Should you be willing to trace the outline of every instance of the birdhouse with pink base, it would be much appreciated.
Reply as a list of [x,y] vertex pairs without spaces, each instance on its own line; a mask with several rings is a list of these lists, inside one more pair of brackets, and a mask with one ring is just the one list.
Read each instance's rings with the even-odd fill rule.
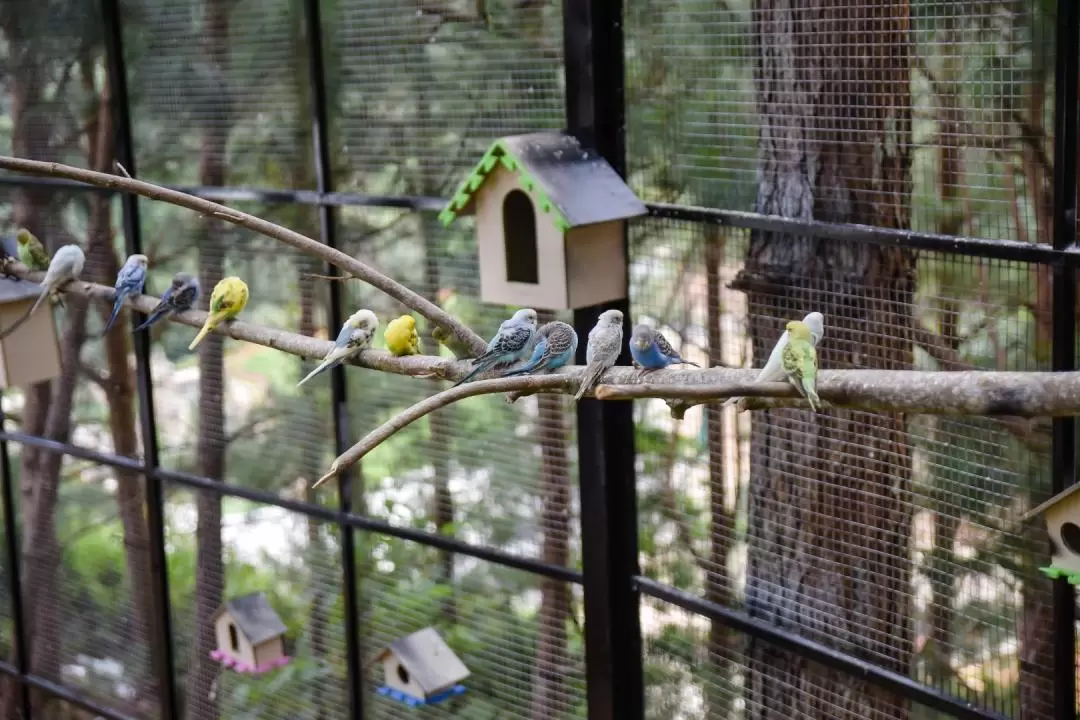
[[593,150],[583,147],[575,137],[554,131],[503,137],[492,145],[460,186],[438,217],[445,227],[462,215],[474,214],[480,269],[480,298],[485,302],[554,310],[575,309],[627,298],[626,220],[647,214],[647,208],[603,157]]
[[61,376],[62,366],[55,320],[47,301],[43,301],[36,313],[26,316],[43,291],[39,284],[26,280],[0,278],[0,332],[5,332],[12,328],[11,332],[0,340],[0,388],[24,387]]
[[209,655],[227,667],[242,673],[263,673],[287,664],[290,659],[285,653],[285,635],[287,628],[274,610],[263,592],[256,592],[229,600],[220,607],[214,616],[217,648]]

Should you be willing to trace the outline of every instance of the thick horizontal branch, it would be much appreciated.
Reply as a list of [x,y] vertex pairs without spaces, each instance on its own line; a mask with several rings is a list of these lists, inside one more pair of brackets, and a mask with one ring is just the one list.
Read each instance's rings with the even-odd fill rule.
[[241,211],[181,192],[150,183],[121,176],[98,172],[57,163],[37,161],[0,155],[0,168],[28,174],[71,179],[100,187],[124,191],[182,207],[229,222],[290,245],[307,254],[315,256],[343,270],[349,276],[370,284],[415,311],[435,325],[457,337],[458,342],[477,356],[486,348],[486,341],[458,320],[430,301],[384,274],[346,254],[299,233]]

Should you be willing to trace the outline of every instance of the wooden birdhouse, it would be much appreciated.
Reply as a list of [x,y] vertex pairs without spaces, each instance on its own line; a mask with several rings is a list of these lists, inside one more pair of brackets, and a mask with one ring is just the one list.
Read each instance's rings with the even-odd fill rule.
[[624,235],[626,219],[647,214],[647,208],[599,153],[582,147],[572,135],[544,132],[499,138],[460,186],[438,219],[447,227],[458,215],[475,213],[480,269],[481,299],[486,302],[555,310],[574,309],[625,298],[627,262]]
[[1040,570],[1052,578],[1065,577],[1072,585],[1080,585],[1080,483],[1074,485],[1030,511],[1024,517],[1024,521],[1042,515],[1051,539],[1052,547],[1051,565]]
[[[47,301],[43,301],[43,306],[0,342],[0,387],[23,387],[61,376],[62,367],[55,320]],[[43,291],[39,285],[30,281],[0,278],[0,330],[10,328],[26,315]]]
[[448,646],[436,630],[428,627],[395,641],[375,656],[374,661],[382,663],[384,672],[384,683],[376,692],[413,707],[438,703],[451,696],[465,693],[465,687],[459,683],[471,674],[464,664]]
[[287,628],[272,607],[263,592],[257,592],[229,600],[219,608],[214,617],[217,647],[210,655],[224,665],[242,673],[263,673],[289,663],[290,658],[285,654],[284,638]]

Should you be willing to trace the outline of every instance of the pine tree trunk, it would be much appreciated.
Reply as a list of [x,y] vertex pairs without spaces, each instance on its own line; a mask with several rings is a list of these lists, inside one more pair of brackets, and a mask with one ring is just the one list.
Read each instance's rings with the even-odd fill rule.
[[[780,409],[753,416],[747,609],[755,616],[907,675],[911,651],[909,610],[910,466],[903,418],[843,410],[817,416],[804,410]],[[754,12],[758,114],[760,118],[758,211],[769,215],[906,228],[910,186],[909,7],[903,0],[872,0],[854,7],[820,1],[756,0]],[[814,309],[825,314],[826,336],[818,355],[822,366],[908,369],[912,364],[908,314],[914,286],[914,259],[908,251],[758,231],[752,236],[745,267],[734,285],[747,292],[755,360],[760,367],[783,329],[782,322]],[[749,716],[761,720],[796,717],[862,720],[903,720],[909,711],[905,701],[848,676],[830,672],[758,641],[750,644]]]

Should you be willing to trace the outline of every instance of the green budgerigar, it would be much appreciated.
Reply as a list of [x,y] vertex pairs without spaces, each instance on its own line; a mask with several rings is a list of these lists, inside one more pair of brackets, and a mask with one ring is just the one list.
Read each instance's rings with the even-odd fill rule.
[[21,228],[16,234],[18,258],[30,271],[44,271],[48,269],[50,258],[48,253],[41,242],[29,231]]
[[791,321],[787,323],[788,343],[783,352],[783,369],[789,381],[809,403],[812,410],[817,413],[820,401],[816,391],[817,357],[810,328],[803,321]]

